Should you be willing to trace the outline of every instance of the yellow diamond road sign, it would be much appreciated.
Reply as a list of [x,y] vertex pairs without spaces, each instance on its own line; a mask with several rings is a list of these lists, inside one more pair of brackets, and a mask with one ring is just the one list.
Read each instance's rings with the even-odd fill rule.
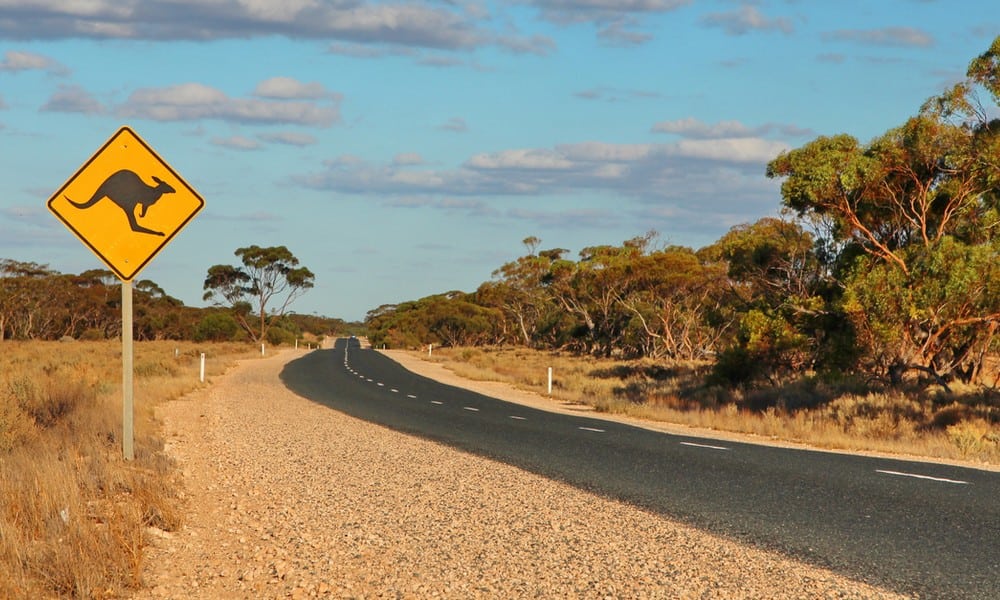
[[47,201],[48,208],[123,281],[131,281],[139,272],[204,207],[204,200],[130,128],[122,127]]

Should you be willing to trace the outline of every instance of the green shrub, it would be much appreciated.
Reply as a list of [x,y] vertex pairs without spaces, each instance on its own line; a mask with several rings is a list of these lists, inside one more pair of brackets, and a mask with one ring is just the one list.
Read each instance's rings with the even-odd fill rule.
[[272,327],[267,331],[266,338],[268,343],[272,345],[290,344],[294,344],[296,340],[296,334],[281,327]]
[[733,347],[722,352],[717,356],[717,360],[713,367],[707,383],[711,386],[720,385],[735,387],[741,386],[751,382],[759,376],[759,368],[756,357],[746,349],[741,347]]
[[230,341],[235,339],[240,329],[239,325],[234,317],[230,314],[222,312],[216,312],[204,316],[195,327],[194,332],[194,339],[199,342],[210,341]]
[[85,341],[97,341],[107,339],[104,331],[97,328],[88,328],[82,332],[79,339]]

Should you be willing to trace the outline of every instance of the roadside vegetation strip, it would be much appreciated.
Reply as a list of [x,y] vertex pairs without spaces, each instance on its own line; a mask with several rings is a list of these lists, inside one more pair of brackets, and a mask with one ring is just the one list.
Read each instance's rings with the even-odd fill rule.
[[217,376],[239,359],[253,357],[253,350],[242,344],[196,344],[188,342],[140,342],[135,344],[135,460],[125,464],[121,457],[121,347],[119,342],[6,342],[0,343],[0,563],[0,597],[16,599],[61,596],[86,597],[120,596],[139,587],[139,576],[147,527],[168,532],[177,528],[182,519],[178,506],[178,484],[172,463],[163,453],[163,442],[152,410],[158,403],[181,396],[199,386],[200,353],[207,354],[207,377]]
[[881,452],[978,464],[993,469],[1000,467],[1000,427],[989,419],[1000,419],[1000,402],[988,391],[971,392],[970,396],[894,391],[859,391],[852,381],[826,382],[815,380],[748,392],[706,385],[700,376],[704,363],[605,359],[521,348],[437,348],[429,359],[423,351],[410,353],[413,358],[440,364],[465,379],[500,382],[547,397],[547,368],[552,367],[555,374],[551,401],[586,405],[600,412],[712,430],[753,435],[764,439],[806,444],[829,449]]

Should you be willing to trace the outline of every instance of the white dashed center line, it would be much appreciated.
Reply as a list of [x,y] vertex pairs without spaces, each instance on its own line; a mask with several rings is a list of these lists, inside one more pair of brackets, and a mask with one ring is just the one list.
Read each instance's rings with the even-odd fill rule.
[[439,405],[443,405],[443,402],[439,401],[433,401],[432,399],[431,403],[434,404]]
[[399,390],[394,388],[391,388],[390,391],[394,393],[399,393]]
[[876,469],[876,472],[889,475],[908,477],[919,479],[963,485],[968,485],[970,482],[959,480],[955,480],[930,476],[911,473],[886,470]]
[[466,406],[462,408],[465,410],[476,412],[479,412],[480,409],[474,407],[470,407]]
[[586,427],[580,426],[582,427],[578,427],[578,429],[586,431],[603,433],[606,431],[603,429],[587,427]]
[[718,450],[724,451],[728,451],[730,449],[726,447],[712,445],[695,443],[691,442],[680,442],[681,445],[702,448]]
[[508,418],[516,420],[528,420],[524,417],[514,415],[512,415]]
[[418,397],[416,396],[411,394],[407,394],[407,398],[415,399]]

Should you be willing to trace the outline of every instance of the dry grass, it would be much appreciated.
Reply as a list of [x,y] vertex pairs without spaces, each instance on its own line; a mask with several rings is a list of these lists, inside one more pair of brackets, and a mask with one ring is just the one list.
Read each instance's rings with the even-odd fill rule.
[[600,411],[703,428],[742,433],[836,449],[877,451],[933,458],[967,460],[1000,466],[1000,393],[976,389],[958,390],[951,396],[928,394],[906,394],[896,391],[873,392],[852,381],[823,382],[813,379],[780,388],[744,394],[703,385],[708,364],[667,364],[662,362],[605,360],[517,348],[486,349],[474,348],[435,348],[431,359],[470,379],[506,382],[525,390],[547,393],[547,367],[554,367],[553,398],[590,405]]
[[121,346],[119,342],[7,342],[0,343],[0,574],[0,598],[118,598],[139,587],[146,527],[175,530],[181,522],[173,464],[164,454],[153,410],[157,403],[179,396],[199,386],[200,352],[207,353],[206,377],[219,374],[239,358],[255,356],[254,349],[246,345],[152,342],[135,344],[135,460],[126,463],[121,456]]

